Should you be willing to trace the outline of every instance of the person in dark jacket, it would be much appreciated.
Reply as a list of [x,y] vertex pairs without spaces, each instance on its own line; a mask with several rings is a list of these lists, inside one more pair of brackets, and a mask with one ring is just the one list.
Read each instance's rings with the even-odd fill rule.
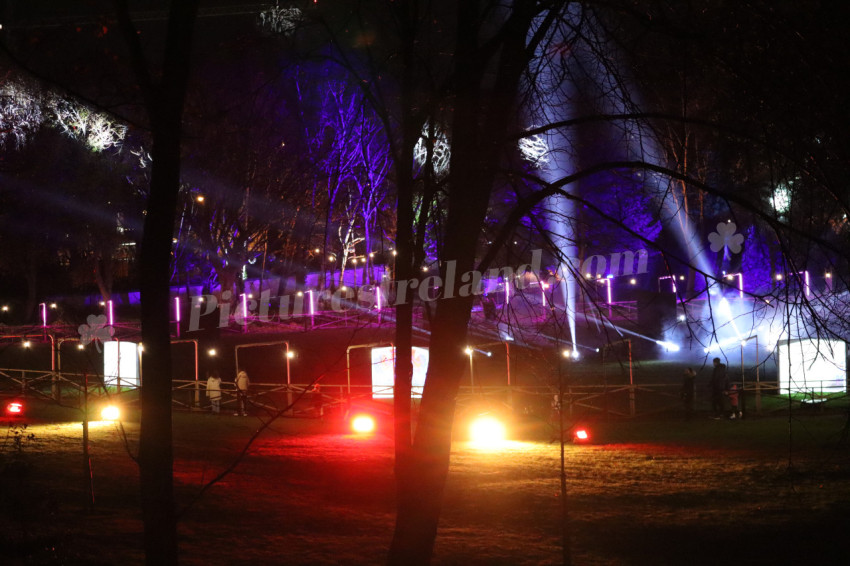
[[713,358],[713,370],[709,385],[711,395],[712,407],[714,414],[714,419],[721,419],[725,411],[725,401],[728,388],[728,379],[726,373],[726,365],[721,363],[720,358]]

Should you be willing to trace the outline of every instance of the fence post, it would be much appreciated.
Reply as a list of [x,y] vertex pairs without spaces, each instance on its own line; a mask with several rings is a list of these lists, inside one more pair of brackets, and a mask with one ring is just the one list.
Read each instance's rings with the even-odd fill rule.
[[54,371],[52,374],[51,385],[52,385],[51,389],[53,400],[58,403],[61,399],[61,386],[58,373]]

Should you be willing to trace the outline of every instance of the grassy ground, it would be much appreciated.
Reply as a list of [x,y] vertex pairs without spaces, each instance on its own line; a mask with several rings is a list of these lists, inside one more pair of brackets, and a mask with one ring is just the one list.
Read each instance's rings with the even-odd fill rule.
[[[850,557],[844,522],[850,499],[850,451],[843,436],[846,414],[799,415],[716,422],[703,416],[688,423],[673,419],[591,422],[594,445],[566,445],[565,459],[571,548],[574,564],[847,564]],[[198,498],[202,486],[232,463],[260,423],[256,417],[179,413],[175,415],[176,486],[181,510],[180,533],[181,561],[185,564],[381,564],[390,540],[394,515],[391,440],[381,435],[365,438],[343,434],[322,421],[289,419],[275,424],[258,439],[237,469]],[[114,424],[92,423],[91,455],[96,505],[87,512],[80,423],[69,422],[74,413],[35,408],[18,451],[12,435],[21,428],[4,423],[0,509],[0,564],[142,564],[137,469],[128,454],[121,431]],[[524,429],[531,441],[513,442],[496,449],[481,449],[464,442],[455,443],[434,564],[529,565],[561,563],[560,444],[548,442],[551,431],[537,421]],[[130,452],[135,452],[138,424],[124,424]]]

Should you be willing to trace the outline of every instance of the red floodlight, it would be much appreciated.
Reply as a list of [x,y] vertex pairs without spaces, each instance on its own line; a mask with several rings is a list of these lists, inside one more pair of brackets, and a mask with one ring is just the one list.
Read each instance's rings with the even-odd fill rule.
[[585,428],[576,428],[574,432],[573,439],[573,443],[587,443],[590,439],[589,431]]
[[351,421],[351,427],[353,432],[360,434],[366,434],[374,432],[376,428],[376,424],[375,420],[372,416],[364,414],[354,416]]
[[16,416],[22,414],[24,409],[23,403],[17,401],[13,401],[7,404],[6,409],[7,414]]

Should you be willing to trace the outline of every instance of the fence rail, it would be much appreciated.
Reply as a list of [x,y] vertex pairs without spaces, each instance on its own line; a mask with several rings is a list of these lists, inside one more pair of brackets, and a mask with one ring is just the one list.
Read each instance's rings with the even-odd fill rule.
[[[458,395],[458,410],[468,410],[482,405],[503,407],[518,413],[545,415],[555,406],[559,406],[570,415],[586,414],[624,418],[639,417],[684,410],[679,387],[673,384],[622,384],[612,385],[582,384],[564,386],[560,405],[556,390],[550,386],[461,386]],[[353,406],[367,406],[374,410],[391,412],[392,387],[383,387],[376,391],[371,385],[321,384],[252,383],[249,401],[254,410],[271,414],[283,410],[294,416],[320,416],[337,411],[347,411]],[[0,394],[7,396],[29,396],[56,401],[64,405],[81,406],[86,398],[91,402],[98,402],[105,398],[130,406],[138,403],[138,387],[104,385],[102,375],[47,371],[0,368]],[[790,396],[773,383],[744,383],[739,390],[742,409],[749,412],[764,413],[810,407],[822,409],[832,400],[846,398],[845,392],[812,391]],[[175,409],[197,411],[210,410],[204,381],[173,380],[172,398]],[[237,405],[236,391],[234,383],[221,383],[221,406],[226,412]],[[710,403],[707,395],[698,395],[695,405],[697,410],[707,409]]]

